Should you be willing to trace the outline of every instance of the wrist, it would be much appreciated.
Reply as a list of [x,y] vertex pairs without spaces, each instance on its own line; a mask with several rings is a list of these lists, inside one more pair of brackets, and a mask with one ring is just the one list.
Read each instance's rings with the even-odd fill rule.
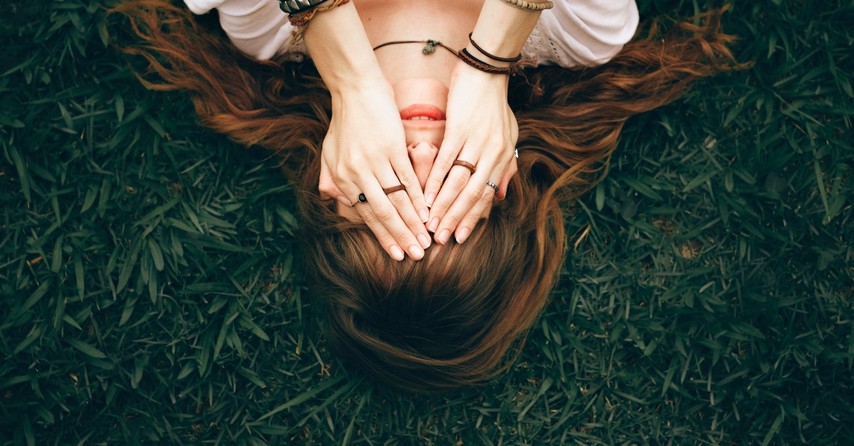
[[512,57],[518,54],[540,17],[540,11],[533,11],[521,9],[501,0],[486,0],[484,4],[472,34],[472,38],[483,48],[492,54]]
[[306,26],[303,34],[308,51],[328,89],[334,94],[341,94],[359,89],[365,86],[380,85],[386,81],[374,54],[357,11],[351,2],[331,10],[327,11],[312,19]]
[[506,95],[510,76],[506,75],[489,73],[470,65],[461,60],[456,63],[452,76],[452,83],[464,80],[497,89],[501,91]]

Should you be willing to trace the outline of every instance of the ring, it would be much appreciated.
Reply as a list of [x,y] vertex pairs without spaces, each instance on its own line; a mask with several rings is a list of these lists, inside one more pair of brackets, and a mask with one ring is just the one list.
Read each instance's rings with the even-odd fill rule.
[[395,192],[405,190],[406,188],[402,183],[398,185],[387,188],[383,188],[383,192],[387,195],[388,195]]
[[487,186],[488,186],[494,189],[497,194],[499,191],[499,186],[493,182],[492,181],[488,181],[486,182]]
[[358,195],[358,201],[361,203],[366,203],[367,201],[367,199],[363,192]]
[[471,172],[469,173],[474,174],[476,170],[476,168],[472,163],[458,159],[453,162],[452,166],[461,166],[466,168]]
[[514,155],[517,160],[519,157],[519,152],[517,147],[515,150],[514,148]]

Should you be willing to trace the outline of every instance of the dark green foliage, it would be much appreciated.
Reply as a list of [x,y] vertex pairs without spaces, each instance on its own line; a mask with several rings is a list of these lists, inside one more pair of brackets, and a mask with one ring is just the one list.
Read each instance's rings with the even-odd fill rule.
[[[854,7],[850,1],[806,2],[791,0],[737,2],[725,18],[726,31],[739,35],[738,59],[755,63],[751,69],[702,81],[683,101],[630,121],[607,179],[569,211],[572,237],[565,273],[521,357],[509,373],[484,387],[429,397],[406,396],[376,386],[345,370],[327,348],[311,293],[303,284],[291,188],[265,153],[238,147],[198,127],[186,96],[147,92],[127,70],[127,61],[111,46],[127,32],[107,32],[102,0],[18,1],[5,2],[0,21],[0,349],[0,441],[5,444],[149,444],[215,442],[226,444],[565,444],[848,444],[854,436],[854,274],[852,246],[852,146]],[[642,13],[686,17],[706,7],[685,0],[639,1]]]

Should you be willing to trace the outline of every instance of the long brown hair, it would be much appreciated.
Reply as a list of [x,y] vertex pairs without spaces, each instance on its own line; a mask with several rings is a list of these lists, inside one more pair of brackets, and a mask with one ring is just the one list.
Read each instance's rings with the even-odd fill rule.
[[720,10],[706,13],[693,22],[675,23],[665,34],[654,21],[615,58],[602,67],[567,70],[554,67],[534,69],[512,83],[510,99],[519,123],[519,171],[510,184],[507,198],[493,207],[486,223],[479,224],[465,245],[450,244],[432,248],[425,260],[396,262],[385,256],[367,227],[344,221],[317,193],[320,146],[331,117],[328,92],[310,63],[252,61],[237,51],[218,29],[202,26],[188,11],[165,0],[133,0],[112,10],[128,17],[138,43],[123,49],[126,53],[143,57],[147,66],[138,76],[149,89],[189,92],[202,123],[244,145],[260,145],[277,153],[287,174],[298,185],[298,200],[313,283],[312,294],[323,298],[327,306],[329,337],[340,354],[369,374],[406,390],[433,390],[483,382],[506,368],[524,343],[525,333],[541,312],[562,264],[566,239],[561,206],[592,187],[602,177],[626,119],[674,101],[696,79],[736,67],[727,46],[734,39],[720,32]]

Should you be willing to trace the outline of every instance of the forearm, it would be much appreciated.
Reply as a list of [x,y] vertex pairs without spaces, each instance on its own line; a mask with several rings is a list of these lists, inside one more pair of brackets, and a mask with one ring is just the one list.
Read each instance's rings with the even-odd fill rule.
[[[511,57],[519,54],[522,48],[539,19],[540,11],[524,10],[506,3],[501,0],[485,0],[484,4],[471,37],[480,47],[494,55],[501,57]],[[468,50],[474,54],[483,54],[478,51],[470,43]],[[497,66],[508,65],[497,61],[489,61],[489,63]]]
[[332,94],[337,94],[376,81],[384,81],[384,77],[373,51],[358,14],[352,2],[317,15],[308,24],[303,34],[307,48],[320,74]]

